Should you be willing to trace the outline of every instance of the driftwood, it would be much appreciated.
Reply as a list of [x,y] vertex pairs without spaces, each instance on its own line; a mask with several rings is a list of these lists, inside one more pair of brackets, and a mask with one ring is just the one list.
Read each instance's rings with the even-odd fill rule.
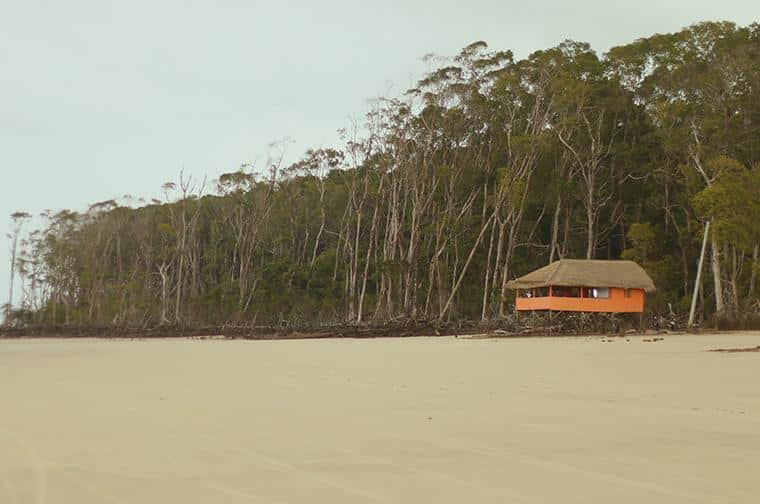
[[[242,325],[202,326],[168,325],[149,327],[38,325],[15,327],[0,327],[0,338],[39,337],[79,338],[84,337],[111,338],[161,338],[184,337],[266,340],[275,339],[407,337],[414,336],[490,335],[503,337],[508,336],[606,334],[618,334],[638,330],[638,316],[578,313],[553,313],[550,319],[547,313],[535,313],[513,314],[491,321],[460,321],[447,323],[424,319],[420,320],[398,319],[384,323],[368,324],[292,325],[268,326]],[[677,329],[679,324],[661,324],[654,329]]]

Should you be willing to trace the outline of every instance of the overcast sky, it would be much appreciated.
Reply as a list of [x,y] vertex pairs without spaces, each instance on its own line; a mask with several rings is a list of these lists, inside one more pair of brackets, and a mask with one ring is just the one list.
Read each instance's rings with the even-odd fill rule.
[[264,161],[269,142],[289,137],[288,158],[295,161],[306,148],[336,145],[336,130],[362,116],[372,96],[401,94],[427,69],[420,58],[427,53],[451,55],[472,41],[485,40],[492,49],[512,49],[518,58],[569,38],[590,42],[597,52],[657,32],[672,32],[700,20],[729,20],[745,25],[758,20],[758,0],[636,0],[625,2],[606,0],[492,0],[380,0],[368,5],[356,0],[290,1],[163,0],[85,1],[0,0],[0,228],[3,240],[0,249],[0,304],[6,300],[9,276],[9,243],[4,238],[12,211],[23,210],[37,215],[46,208],[84,210],[90,203],[128,194],[149,199],[160,195],[160,184],[177,178],[180,170],[211,178],[235,169],[244,161]]

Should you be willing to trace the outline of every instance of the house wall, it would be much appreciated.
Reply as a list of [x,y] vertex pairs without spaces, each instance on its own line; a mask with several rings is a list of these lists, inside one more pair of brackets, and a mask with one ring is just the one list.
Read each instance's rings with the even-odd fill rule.
[[593,298],[577,298],[549,296],[545,297],[523,298],[518,295],[516,299],[516,309],[520,311],[541,310],[591,312],[616,313],[638,313],[643,312],[645,295],[642,289],[629,289],[630,297],[625,297],[625,289],[619,288],[610,288],[610,297],[605,299]]

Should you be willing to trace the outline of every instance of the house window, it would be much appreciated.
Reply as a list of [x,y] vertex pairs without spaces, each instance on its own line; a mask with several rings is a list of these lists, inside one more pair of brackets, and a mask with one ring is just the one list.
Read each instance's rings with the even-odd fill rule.
[[549,296],[549,292],[548,287],[541,287],[534,289],[534,295],[537,297],[547,297]]
[[609,298],[609,288],[585,287],[583,293],[585,298],[601,299],[605,299]]
[[552,292],[555,297],[567,297],[576,298],[580,297],[580,287],[560,287],[554,286]]

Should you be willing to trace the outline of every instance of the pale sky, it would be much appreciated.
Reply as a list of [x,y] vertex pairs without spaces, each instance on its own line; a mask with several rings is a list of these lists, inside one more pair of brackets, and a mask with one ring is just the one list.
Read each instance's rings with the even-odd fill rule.
[[127,194],[148,199],[159,196],[161,183],[177,178],[180,170],[210,179],[237,168],[243,161],[264,161],[269,142],[289,137],[288,159],[296,160],[306,148],[337,145],[336,131],[365,113],[370,99],[381,94],[398,96],[427,70],[420,58],[428,53],[452,55],[471,42],[484,39],[492,49],[512,49],[518,58],[568,38],[589,42],[598,52],[658,32],[671,32],[701,20],[731,20],[743,26],[759,20],[757,0],[643,0],[623,2],[608,0],[553,1],[549,0],[382,0],[366,5],[358,1],[159,0],[89,1],[0,0],[0,304],[6,302],[9,276],[9,244],[4,235],[10,228],[9,214],[20,209],[37,215],[46,208],[84,210],[91,203]]

